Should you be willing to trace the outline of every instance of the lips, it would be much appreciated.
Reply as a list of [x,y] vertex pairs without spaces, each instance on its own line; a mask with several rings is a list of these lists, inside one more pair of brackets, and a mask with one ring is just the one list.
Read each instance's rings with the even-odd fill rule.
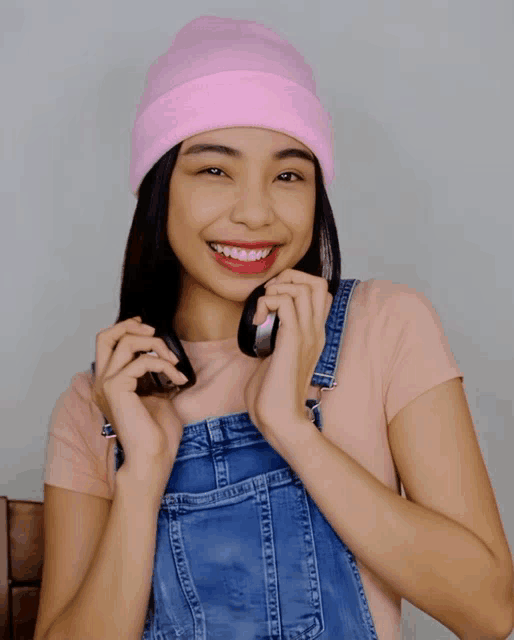
[[257,241],[253,242],[235,241],[207,241],[208,243],[217,244],[225,246],[232,246],[236,247],[245,248],[255,249],[273,247],[280,246],[279,243],[274,243],[270,241],[262,241],[264,242]]
[[[221,243],[215,243],[207,242],[208,247],[216,254],[220,255],[223,257],[228,257],[226,258],[231,259],[238,260],[234,258],[230,256],[225,256],[224,253],[221,253],[217,251],[210,245],[213,244],[223,244]],[[270,246],[271,246],[272,249],[268,256],[273,254],[280,245],[270,245],[266,245],[265,248],[270,248]],[[229,246],[240,246],[238,245],[226,245]],[[255,250],[259,250],[254,246],[253,249]],[[260,261],[266,258],[261,258],[259,261]]]
[[280,245],[275,246],[268,256],[259,260],[249,261],[242,261],[225,256],[224,253],[219,253],[208,245],[211,250],[214,260],[223,268],[240,275],[247,275],[251,276],[266,272],[272,267],[276,260],[281,247]]

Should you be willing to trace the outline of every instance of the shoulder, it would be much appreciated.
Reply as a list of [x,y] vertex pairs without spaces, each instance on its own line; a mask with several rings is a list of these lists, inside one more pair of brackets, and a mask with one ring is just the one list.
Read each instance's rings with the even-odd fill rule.
[[86,371],[80,371],[73,375],[68,386],[60,395],[59,399],[68,409],[72,409],[75,406],[80,406],[89,405],[92,400],[92,376],[90,372]]
[[83,371],[73,375],[66,388],[57,399],[51,417],[48,432],[45,466],[45,483],[79,492],[112,499],[113,486],[112,481],[113,454],[109,451],[109,443],[113,442],[101,436],[102,415],[99,409],[92,401],[92,378],[90,372]]
[[61,393],[56,402],[52,413],[51,430],[63,429],[66,425],[66,429],[81,427],[87,429],[92,423],[96,423],[102,420],[101,412],[92,400],[92,374],[88,371],[81,371],[73,375],[67,388]]
[[438,315],[431,302],[425,294],[407,284],[394,282],[390,280],[372,278],[358,283],[354,290],[350,305],[351,314],[357,317],[368,326],[387,328],[391,330],[398,330],[401,325],[407,321],[411,322],[428,315],[434,318]]
[[359,305],[369,308],[375,308],[380,309],[387,305],[399,303],[407,304],[411,302],[420,300],[424,302],[428,302],[428,300],[422,292],[405,283],[399,283],[389,280],[372,278],[358,283],[355,289],[354,298]]
[[381,375],[383,392],[398,397],[417,384],[415,391],[423,387],[427,388],[441,377],[449,374],[462,375],[454,356],[440,316],[427,296],[420,291],[406,284],[385,280],[370,279],[357,284],[351,304],[351,316],[350,320],[352,339],[358,341],[370,360],[374,362]]

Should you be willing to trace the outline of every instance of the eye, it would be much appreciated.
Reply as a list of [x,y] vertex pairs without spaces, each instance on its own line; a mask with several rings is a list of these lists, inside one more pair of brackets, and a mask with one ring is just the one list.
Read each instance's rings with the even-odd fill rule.
[[[303,181],[303,178],[296,173],[294,172],[284,172],[278,175],[280,176],[289,175],[297,177],[298,181]],[[208,168],[203,170],[199,172],[198,173],[197,175],[209,172],[212,170],[221,171],[219,172],[224,173],[222,170],[216,167],[210,167]],[[280,180],[286,182],[291,182],[291,180]],[[213,176],[216,174],[208,174]]]
[[[285,172],[279,175],[282,175],[280,176],[287,175],[296,176],[298,179],[298,181],[303,181],[303,178],[296,173],[294,172]],[[290,180],[285,181],[288,182],[290,182]]]
[[[215,167],[209,167],[209,168],[199,171],[197,175],[198,175],[209,172],[209,171],[214,170],[222,172],[220,173],[225,173],[220,169]],[[213,174],[208,174],[211,175],[215,175]]]

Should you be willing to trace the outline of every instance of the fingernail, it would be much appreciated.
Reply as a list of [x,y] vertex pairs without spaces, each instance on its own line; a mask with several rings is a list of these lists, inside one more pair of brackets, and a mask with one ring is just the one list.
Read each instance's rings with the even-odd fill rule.
[[180,379],[182,383],[184,383],[188,382],[188,378],[183,374],[180,371],[179,374],[179,379]]

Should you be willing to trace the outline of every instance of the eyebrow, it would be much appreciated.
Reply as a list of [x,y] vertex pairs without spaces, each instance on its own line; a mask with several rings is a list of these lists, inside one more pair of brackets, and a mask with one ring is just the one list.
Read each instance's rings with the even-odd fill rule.
[[[193,144],[187,151],[182,154],[183,156],[192,155],[197,155],[202,153],[211,152],[223,154],[230,157],[240,158],[244,157],[244,153],[237,149],[223,145],[215,144]],[[276,152],[272,155],[274,160],[281,160],[287,158],[297,158],[306,160],[314,164],[314,158],[310,153],[298,148],[287,148]]]

